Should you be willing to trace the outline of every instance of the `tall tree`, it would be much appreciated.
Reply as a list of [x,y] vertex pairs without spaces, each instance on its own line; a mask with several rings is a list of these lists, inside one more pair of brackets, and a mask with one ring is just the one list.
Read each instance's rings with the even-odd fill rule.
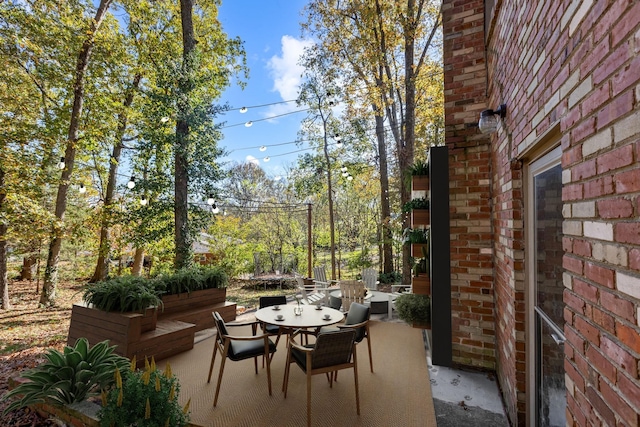
[[[73,170],[77,148],[79,123],[82,112],[84,99],[84,82],[96,36],[107,13],[112,0],[101,0],[95,15],[89,24],[85,35],[86,35],[77,59],[73,89],[74,95],[64,159],[65,166],[62,172],[57,194],[55,208],[55,216],[60,222],[64,220],[67,204],[67,195]],[[57,224],[52,231],[45,273],[45,278],[39,303],[49,307],[55,303],[58,271],[59,256],[63,238],[62,231]]]

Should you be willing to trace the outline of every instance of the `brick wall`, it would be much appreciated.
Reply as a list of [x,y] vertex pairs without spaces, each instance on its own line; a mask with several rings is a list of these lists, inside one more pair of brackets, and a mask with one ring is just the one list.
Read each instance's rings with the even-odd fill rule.
[[[483,35],[471,32],[477,24],[475,16],[483,12],[483,1],[444,0],[446,143],[451,147],[480,147],[485,144],[475,128],[480,110],[507,103],[508,115],[490,141],[490,185],[492,217],[493,289],[495,300],[496,366],[506,406],[512,423],[524,424],[526,417],[526,328],[524,257],[527,246],[524,240],[522,176],[521,164],[527,162],[526,154],[551,127],[558,128],[562,150],[564,235],[562,240],[564,277],[565,362],[567,397],[567,425],[640,425],[640,226],[639,218],[640,170],[640,1],[609,0],[505,2],[497,0],[485,56],[478,54],[485,49]],[[480,85],[470,71],[474,59],[477,66],[486,58],[487,77]],[[458,252],[474,251],[475,241],[457,245]],[[464,205],[452,207],[452,218],[458,218]],[[460,274],[460,265],[452,265],[452,275]],[[478,177],[477,184],[485,184],[485,177]],[[476,187],[472,178],[466,185]],[[464,84],[473,81],[473,90]]]
[[494,308],[490,190],[490,140],[477,132],[476,122],[480,112],[486,108],[486,72],[483,39],[484,9],[482,0],[470,2],[444,2],[443,24],[446,32],[444,52],[446,120],[446,139],[449,153],[451,259],[453,359],[455,363],[491,369],[496,368],[495,337],[495,313]]

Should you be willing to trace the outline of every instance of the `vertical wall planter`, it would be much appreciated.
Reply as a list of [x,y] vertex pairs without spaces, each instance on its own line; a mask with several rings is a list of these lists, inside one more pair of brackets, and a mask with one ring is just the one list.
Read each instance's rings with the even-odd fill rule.
[[428,175],[417,175],[412,177],[412,186],[411,190],[414,191],[428,191],[429,189],[429,179]]
[[430,278],[428,274],[420,274],[422,275],[412,277],[412,289],[413,293],[417,294],[426,295],[431,295],[431,283]]
[[430,209],[413,209],[411,212],[411,228],[422,228],[426,226],[430,225]]

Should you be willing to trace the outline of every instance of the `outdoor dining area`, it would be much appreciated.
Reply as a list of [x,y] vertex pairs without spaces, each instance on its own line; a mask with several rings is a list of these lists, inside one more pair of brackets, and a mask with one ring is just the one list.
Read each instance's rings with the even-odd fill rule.
[[436,426],[435,416],[430,387],[424,331],[384,314],[371,314],[371,296],[347,294],[343,285],[344,303],[331,307],[329,297],[340,295],[340,283],[327,283],[327,288],[322,284],[307,285],[296,298],[281,296],[262,297],[259,309],[239,315],[233,322],[225,322],[221,316],[214,312],[216,327],[197,334],[193,349],[159,362],[158,367],[164,370],[169,363],[174,375],[179,379],[181,404],[189,403],[192,426],[387,426],[392,425],[415,426]]

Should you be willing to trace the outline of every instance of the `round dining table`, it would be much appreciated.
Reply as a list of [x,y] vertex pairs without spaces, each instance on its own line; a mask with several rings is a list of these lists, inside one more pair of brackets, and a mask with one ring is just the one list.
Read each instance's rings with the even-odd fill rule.
[[[280,326],[284,328],[297,329],[316,328],[337,323],[343,320],[344,315],[341,311],[324,306],[301,305],[302,313],[299,315],[294,314],[294,308],[298,306],[292,303],[287,305],[280,305],[276,310],[275,306],[265,307],[256,311],[255,315],[256,319],[262,322]],[[279,315],[283,315],[281,320],[276,317]],[[330,317],[325,318],[326,314]]]

